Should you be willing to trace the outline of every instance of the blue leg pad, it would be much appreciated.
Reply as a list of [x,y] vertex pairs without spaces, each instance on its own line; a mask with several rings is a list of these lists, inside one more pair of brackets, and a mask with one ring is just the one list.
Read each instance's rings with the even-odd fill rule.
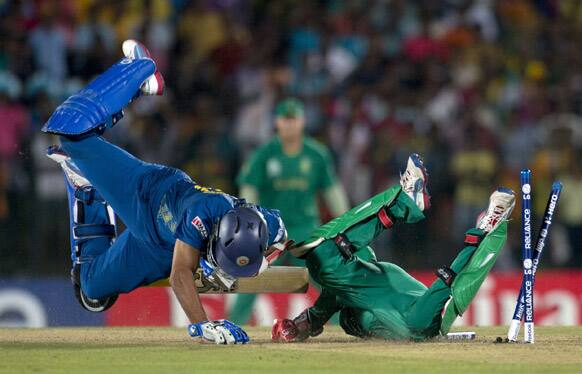
[[43,132],[65,136],[71,139],[80,139],[93,134],[100,134],[108,128],[114,125],[122,116],[122,110],[131,100],[139,95],[140,87],[145,80],[155,72],[156,68],[154,61],[146,58],[134,60],[125,58],[119,61],[98,77],[82,90],[70,97],[56,109],[42,129]]
[[107,202],[103,199],[95,188],[89,185],[75,188],[67,179],[67,186],[70,214],[70,222],[71,232],[70,236],[71,246],[71,258],[73,265],[80,264],[92,261],[94,257],[102,254],[109,248],[115,239],[116,235],[116,225],[114,212]]

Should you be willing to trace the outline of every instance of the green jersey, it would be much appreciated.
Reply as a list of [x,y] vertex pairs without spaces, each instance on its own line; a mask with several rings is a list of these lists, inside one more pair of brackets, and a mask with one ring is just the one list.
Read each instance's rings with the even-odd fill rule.
[[243,168],[238,178],[238,185],[251,185],[257,189],[261,206],[279,209],[290,237],[297,241],[306,239],[310,232],[320,224],[319,214],[317,204],[317,192],[328,188],[335,184],[336,180],[330,155],[325,146],[308,137],[304,138],[302,149],[299,153],[289,156],[284,153],[279,136],[275,138],[257,150]]

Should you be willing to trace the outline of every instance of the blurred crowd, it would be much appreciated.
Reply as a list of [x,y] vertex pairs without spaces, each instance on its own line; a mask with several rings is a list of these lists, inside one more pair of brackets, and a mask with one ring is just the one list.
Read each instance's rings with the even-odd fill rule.
[[[582,164],[582,2],[574,0],[499,1],[489,0],[368,0],[273,1],[263,0],[53,0],[4,0],[0,2],[0,274],[61,272],[66,266],[68,247],[68,217],[65,191],[59,168],[44,156],[44,148],[58,140],[38,132],[57,104],[121,57],[121,42],[129,37],[141,40],[149,47],[169,87],[165,97],[140,99],[127,110],[124,118],[108,135],[109,139],[147,161],[180,167],[200,182],[236,194],[235,176],[248,154],[273,135],[273,107],[280,98],[294,95],[305,102],[308,132],[331,147],[339,175],[353,205],[395,182],[410,152],[422,153],[429,168],[433,206],[426,221],[413,227],[399,227],[375,245],[380,257],[410,268],[432,268],[447,263],[459,249],[463,231],[472,225],[495,186],[506,185],[518,191],[519,170],[527,166],[533,170],[535,208],[539,223],[552,181],[559,178],[565,185],[544,266],[582,267]],[[508,247],[498,265],[501,269],[517,267],[520,254],[518,225],[513,225]]]

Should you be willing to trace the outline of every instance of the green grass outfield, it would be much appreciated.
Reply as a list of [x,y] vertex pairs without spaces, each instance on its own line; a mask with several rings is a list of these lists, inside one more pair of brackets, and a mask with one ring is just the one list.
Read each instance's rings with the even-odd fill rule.
[[477,331],[477,339],[473,341],[433,341],[420,343],[402,342],[364,341],[346,336],[337,328],[327,328],[323,335],[305,343],[283,344],[270,343],[268,328],[248,328],[252,343],[244,346],[219,346],[189,340],[185,329],[165,328],[65,328],[35,329],[0,329],[0,373],[32,372],[37,373],[61,372],[72,373],[95,372],[126,373],[243,373],[247,374],[275,372],[279,374],[308,372],[347,373],[362,374],[376,372],[427,373],[582,373],[582,327],[536,327],[536,344],[494,344],[495,337],[506,334],[506,327],[463,329]]

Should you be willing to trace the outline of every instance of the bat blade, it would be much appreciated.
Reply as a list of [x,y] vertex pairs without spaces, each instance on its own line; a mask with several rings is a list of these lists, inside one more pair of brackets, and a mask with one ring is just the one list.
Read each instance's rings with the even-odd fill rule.
[[[238,279],[230,289],[227,289],[209,281],[203,277],[201,269],[198,269],[194,275],[195,283],[199,294],[205,294],[237,293],[241,294],[250,293],[303,293],[307,292],[309,281],[309,276],[306,268],[291,266],[273,266],[268,268],[257,277]],[[147,287],[170,287],[169,279],[162,279],[151,284]]]

